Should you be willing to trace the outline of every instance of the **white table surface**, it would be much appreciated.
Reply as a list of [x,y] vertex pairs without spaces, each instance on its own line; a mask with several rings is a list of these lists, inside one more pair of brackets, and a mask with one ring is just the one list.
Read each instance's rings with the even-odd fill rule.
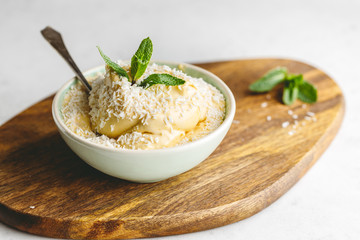
[[[114,58],[130,59],[142,38],[150,36],[154,44],[153,59],[195,62],[266,57],[276,57],[291,58],[307,62],[322,69],[335,79],[342,89],[346,99],[346,115],[338,135],[320,159],[298,183],[280,199],[259,213],[245,220],[226,226],[206,231],[163,238],[168,239],[309,239],[360,239],[360,40],[360,1],[312,0],[291,1],[281,0],[230,1],[188,0],[175,1],[163,0],[141,1],[106,1],[72,0],[60,1],[1,0],[0,9],[0,124],[4,123],[19,112],[56,91],[73,73],[65,63],[41,36],[39,31],[49,24],[62,33],[68,48],[80,68],[84,70],[103,63],[95,46],[100,45],[107,54]],[[0,240],[46,239],[15,230],[0,223]]]

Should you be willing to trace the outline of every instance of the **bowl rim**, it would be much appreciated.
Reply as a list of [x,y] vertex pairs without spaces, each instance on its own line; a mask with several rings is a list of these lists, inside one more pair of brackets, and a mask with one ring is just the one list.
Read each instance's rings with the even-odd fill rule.
[[[76,76],[67,81],[56,93],[52,103],[52,113],[55,124],[61,132],[79,143],[86,146],[105,151],[115,152],[144,154],[157,153],[162,153],[171,152],[171,153],[183,151],[189,148],[193,148],[209,141],[219,133],[223,131],[227,131],[227,126],[231,126],[231,124],[235,115],[236,107],[236,101],[229,87],[217,76],[209,71],[191,64],[172,61],[162,61],[156,60],[150,62],[163,65],[182,65],[200,72],[209,76],[216,81],[216,87],[224,96],[228,98],[226,102],[229,106],[229,110],[223,121],[218,128],[206,135],[192,142],[191,142],[176,146],[157,149],[131,149],[113,148],[89,141],[71,131],[65,124],[60,115],[61,108],[57,109],[58,103],[62,94],[76,79]],[[98,71],[106,65],[100,65],[84,71],[84,75]]]

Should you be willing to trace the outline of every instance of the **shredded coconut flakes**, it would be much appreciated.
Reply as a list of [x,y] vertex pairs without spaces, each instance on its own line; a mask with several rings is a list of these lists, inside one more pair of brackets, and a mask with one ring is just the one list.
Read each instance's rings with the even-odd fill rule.
[[[161,84],[153,85],[150,90],[135,86],[131,86],[131,83],[125,78],[120,78],[119,81],[109,81],[108,72],[105,76],[101,75],[91,82],[93,91],[98,91],[88,99],[87,94],[83,87],[79,84],[72,86],[66,95],[62,109],[65,124],[75,133],[84,139],[102,145],[112,148],[137,149],[141,146],[145,149],[159,142],[159,136],[148,133],[143,133],[135,131],[130,132],[120,135],[117,139],[108,137],[104,135],[97,135],[91,128],[91,122],[99,122],[99,127],[104,127],[107,120],[114,116],[119,119],[123,119],[130,115],[134,119],[139,119],[142,125],[147,125],[150,119],[160,113],[164,114],[164,121],[172,133],[176,132],[180,136],[184,135],[178,145],[193,141],[202,137],[215,129],[222,123],[225,113],[225,99],[218,89],[199,78],[194,78],[187,75],[181,71],[164,66],[154,64],[149,66],[143,76],[136,81],[139,85],[143,79],[154,73],[168,73],[186,81],[185,85],[175,86],[166,86]],[[205,120],[198,123],[196,131],[192,131],[181,133],[171,127],[174,120],[168,113],[170,109],[177,111],[181,117],[185,110],[191,108],[207,109]],[[185,96],[180,95],[173,99],[171,92],[175,87],[181,90],[185,89],[186,85],[192,85],[188,89],[194,88],[196,92],[192,95],[190,99]],[[220,109],[213,106],[220,103],[224,105]],[[121,65],[125,70],[129,70],[129,65]]]

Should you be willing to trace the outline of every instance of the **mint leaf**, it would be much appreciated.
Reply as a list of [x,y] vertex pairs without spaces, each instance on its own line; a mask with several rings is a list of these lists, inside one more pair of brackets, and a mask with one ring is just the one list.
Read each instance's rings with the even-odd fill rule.
[[158,84],[163,84],[168,86],[172,86],[181,85],[185,83],[185,81],[179,78],[173,76],[169,74],[152,74],[141,82],[139,86],[140,86],[146,89],[153,85]]
[[298,98],[302,101],[308,103],[313,103],[317,101],[317,91],[315,87],[313,85],[306,81],[303,81],[302,84],[301,84],[298,86],[299,90]]
[[134,55],[131,60],[131,71],[132,83],[136,83],[134,82],[141,77],[145,71],[150,60],[152,55],[153,47],[152,43],[149,37],[142,41],[138,49]]
[[295,81],[285,81],[285,85],[284,87],[282,99],[283,101],[286,105],[290,105],[293,103],[294,103],[298,96],[299,90],[297,85]]
[[303,82],[303,75],[301,74],[288,74],[286,77],[285,81],[291,81],[296,82],[294,83],[298,86],[302,84]]
[[122,68],[116,63],[112,61],[111,60],[110,58],[103,53],[99,46],[97,46],[98,50],[99,50],[100,54],[104,60],[106,64],[120,76],[127,77],[125,78],[129,79],[129,77],[126,71]]
[[317,91],[315,87],[311,84],[303,79],[303,74],[291,74],[287,73],[287,69],[283,67],[277,67],[279,68],[272,69],[261,78],[249,86],[249,90],[257,92],[265,92],[270,91],[273,87],[282,82],[284,82],[284,86],[282,99],[284,104],[289,105],[293,103],[298,99],[304,102],[309,103],[315,103],[317,100]]
[[269,91],[278,84],[284,81],[286,77],[287,73],[287,69],[283,67],[279,67],[272,70],[271,70],[267,73],[261,78],[249,86],[249,90],[256,92],[265,92]]

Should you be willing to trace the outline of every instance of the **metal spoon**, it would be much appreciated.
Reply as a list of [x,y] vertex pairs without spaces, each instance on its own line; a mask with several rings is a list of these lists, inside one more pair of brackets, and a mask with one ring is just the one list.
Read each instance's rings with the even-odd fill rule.
[[84,85],[87,91],[89,92],[91,91],[91,87],[90,85],[81,72],[71,57],[65,46],[60,33],[51,28],[51,27],[48,26],[42,30],[41,33],[44,38],[54,47],[56,51],[60,54],[73,70],[76,75],[81,81]]

